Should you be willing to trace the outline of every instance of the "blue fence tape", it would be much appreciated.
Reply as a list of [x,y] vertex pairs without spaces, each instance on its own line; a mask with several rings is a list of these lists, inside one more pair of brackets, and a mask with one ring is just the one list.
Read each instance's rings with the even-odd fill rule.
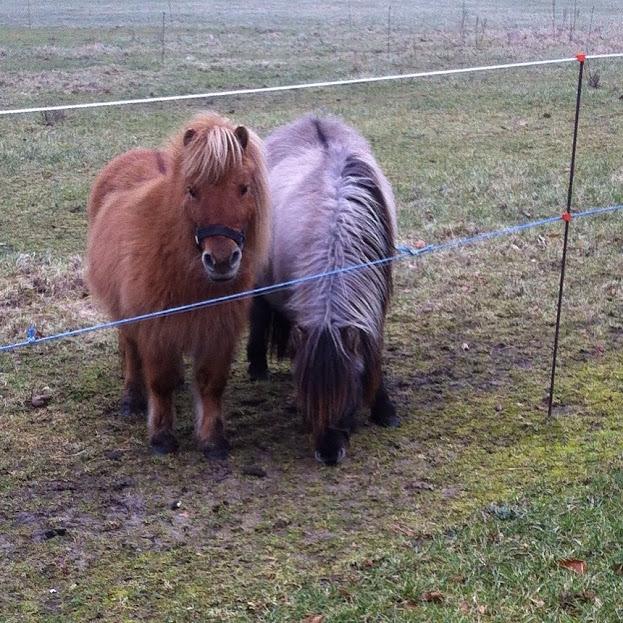
[[[284,282],[211,299],[118,320],[96,324],[47,336],[37,337],[36,327],[32,324],[27,331],[25,340],[0,346],[0,352],[7,352],[44,343],[82,335],[102,330],[115,328],[129,324],[205,308],[215,305],[274,292],[326,277],[329,277],[395,261],[424,255],[445,250],[450,250],[509,235],[561,221],[561,216],[556,216],[533,221],[483,233],[468,237],[453,239],[445,242],[427,245],[421,248],[415,248],[405,245],[397,246],[395,255],[370,262],[357,264]],[[623,203],[574,213],[573,218],[583,218],[623,210]]]

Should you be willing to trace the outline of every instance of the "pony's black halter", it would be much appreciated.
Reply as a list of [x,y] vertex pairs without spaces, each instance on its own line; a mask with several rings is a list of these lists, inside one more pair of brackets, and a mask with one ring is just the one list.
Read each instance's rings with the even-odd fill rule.
[[245,235],[243,231],[233,229],[224,225],[218,224],[214,224],[204,227],[198,227],[195,232],[195,242],[197,247],[201,250],[201,243],[205,238],[219,236],[227,237],[235,242],[242,252],[245,241]]

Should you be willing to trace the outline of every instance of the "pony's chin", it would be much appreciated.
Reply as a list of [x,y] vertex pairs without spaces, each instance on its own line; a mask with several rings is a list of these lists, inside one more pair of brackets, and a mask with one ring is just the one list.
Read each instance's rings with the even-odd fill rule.
[[233,281],[237,277],[238,273],[237,271],[230,273],[226,274],[222,274],[206,273],[209,279],[214,282],[219,283],[224,283]]

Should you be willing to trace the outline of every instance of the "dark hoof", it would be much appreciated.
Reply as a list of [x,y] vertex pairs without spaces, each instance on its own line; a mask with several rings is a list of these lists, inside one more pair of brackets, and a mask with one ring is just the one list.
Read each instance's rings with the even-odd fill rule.
[[371,421],[377,425],[384,427],[393,428],[399,427],[401,423],[400,417],[397,415],[396,410],[393,404],[389,402],[381,407],[375,408],[371,411]]
[[162,431],[152,437],[150,442],[153,451],[158,454],[167,454],[175,452],[178,450],[178,443],[174,435],[169,431]]
[[122,399],[121,406],[121,415],[124,417],[130,417],[136,414],[142,414],[146,411],[147,405],[145,400],[141,394],[125,393]]
[[334,466],[341,462],[346,457],[346,445],[348,441],[348,433],[341,431],[329,430],[317,445],[315,452],[315,457],[319,462],[329,466]]
[[202,449],[204,457],[209,460],[219,461],[223,461],[227,459],[230,451],[230,443],[224,438],[222,438],[214,442],[207,442],[203,445]]
[[248,372],[249,376],[252,381],[258,381],[267,380],[269,376],[269,369],[265,366],[261,366],[250,364],[248,368]]

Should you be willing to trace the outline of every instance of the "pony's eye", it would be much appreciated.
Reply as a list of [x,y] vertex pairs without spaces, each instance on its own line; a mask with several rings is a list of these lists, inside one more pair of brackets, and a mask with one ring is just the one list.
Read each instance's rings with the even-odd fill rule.
[[194,187],[190,186],[188,186],[186,190],[189,195],[194,199],[195,199],[198,197],[198,193],[196,189]]
[[249,186],[245,184],[241,184],[239,187],[240,195],[242,196],[246,194],[248,190]]

